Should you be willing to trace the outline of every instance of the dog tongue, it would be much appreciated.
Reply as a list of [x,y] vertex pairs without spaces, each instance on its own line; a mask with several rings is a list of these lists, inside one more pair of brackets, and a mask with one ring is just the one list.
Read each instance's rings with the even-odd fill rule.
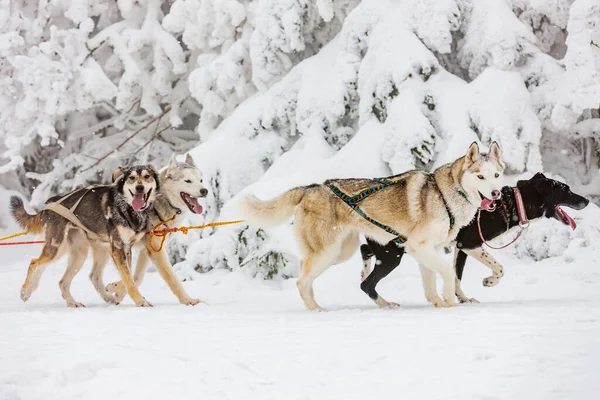
[[189,203],[192,205],[193,211],[193,212],[197,214],[201,214],[203,209],[201,205],[198,202],[196,197],[189,196],[188,199]]
[[481,202],[480,204],[480,208],[483,210],[489,210],[492,206],[494,202],[494,200],[484,197]]
[[556,208],[558,212],[561,216],[565,222],[567,222],[570,227],[574,230],[576,229],[576,222],[560,207],[556,207]]
[[135,194],[132,202],[132,206],[135,211],[137,211],[141,210],[144,206],[145,202],[144,201],[144,194]]

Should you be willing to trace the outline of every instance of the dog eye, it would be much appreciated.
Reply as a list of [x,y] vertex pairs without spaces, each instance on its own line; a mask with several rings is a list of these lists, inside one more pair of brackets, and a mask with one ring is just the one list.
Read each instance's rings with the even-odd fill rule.
[[495,173],[495,178],[498,178],[500,176],[499,173]]
[[131,181],[134,181],[135,179],[135,177],[134,176],[130,176],[128,179]]
[[483,175],[479,174],[479,175],[476,176],[481,180],[485,179]]
[[192,183],[192,181],[188,179],[186,179],[185,182],[188,183]]

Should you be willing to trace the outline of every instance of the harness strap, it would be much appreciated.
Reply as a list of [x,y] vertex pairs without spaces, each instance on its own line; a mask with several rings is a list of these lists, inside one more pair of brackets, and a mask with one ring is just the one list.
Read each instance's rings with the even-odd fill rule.
[[[86,187],[86,188],[77,190],[70,193],[64,196],[60,199],[54,202],[46,204],[43,210],[48,210],[53,212],[68,220],[70,222],[87,233],[88,237],[94,240],[101,240],[100,236],[95,233],[85,226],[74,213],[78,205],[79,205],[83,198],[92,187]],[[84,189],[85,191],[77,201],[69,209],[61,204],[62,202],[70,197],[74,194],[79,192]]]
[[389,233],[397,237],[391,241],[395,242],[399,246],[403,246],[408,239],[389,226],[382,224],[376,220],[368,216],[356,203],[364,199],[370,195],[382,189],[397,183],[403,182],[405,180],[391,181],[381,177],[373,179],[383,184],[369,189],[368,189],[353,197],[346,194],[338,188],[335,184],[331,183],[328,186],[334,193],[363,218]]

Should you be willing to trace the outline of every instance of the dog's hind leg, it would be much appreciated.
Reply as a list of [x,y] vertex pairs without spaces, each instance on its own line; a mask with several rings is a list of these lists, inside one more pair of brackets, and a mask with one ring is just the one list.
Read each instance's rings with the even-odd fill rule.
[[64,240],[64,226],[62,226],[63,231],[60,231],[49,229],[46,235],[46,242],[39,257],[31,261],[26,279],[22,287],[20,295],[22,300],[25,302],[29,299],[31,295],[38,287],[40,278],[48,264],[58,258],[64,250],[62,245]]
[[456,247],[454,255],[454,267],[456,274],[456,290],[455,288],[456,295],[460,303],[479,303],[478,299],[472,298],[468,298],[462,290],[461,286],[461,282],[466,261],[468,255]]
[[483,279],[483,285],[487,287],[491,287],[497,285],[502,278],[504,274],[502,265],[495,260],[482,246],[478,248],[469,250],[463,249],[463,250],[467,255],[471,256],[485,265],[492,270],[493,276],[488,277]]
[[[451,307],[456,305],[455,296],[455,273],[453,267],[446,262],[433,246],[425,244],[412,249],[411,253],[419,263],[425,291],[426,298],[430,301],[437,307]],[[439,273],[443,280],[443,300],[440,304],[439,299],[435,287],[435,276],[423,268],[428,268]]]
[[[119,304],[120,300],[118,300],[109,292],[105,289],[103,281],[103,275],[105,267],[109,259],[109,251],[101,245],[97,243],[92,243],[92,252],[94,263],[89,277],[95,289],[105,302],[112,304]],[[122,290],[126,293],[124,286]]]
[[[360,285],[361,289],[381,308],[388,307],[396,307],[400,305],[397,303],[389,302],[380,296],[376,290],[376,286],[380,280],[384,278],[398,266],[404,254],[404,248],[398,248],[394,243],[390,244],[395,248],[391,250],[390,257],[384,257],[378,253],[373,271],[368,276]],[[391,245],[389,244],[381,249],[387,249]]]
[[361,281],[363,281],[371,274],[372,270],[371,259],[374,255],[370,248],[367,244],[360,245],[361,256],[363,263],[363,267],[361,271]]
[[[306,257],[302,264],[300,275],[297,282],[297,286],[301,297],[306,307],[310,310],[327,311],[317,304],[314,297],[313,282],[320,275],[330,266],[334,263],[336,259],[337,251],[332,252],[330,251],[319,254],[312,253]],[[339,245],[335,247],[339,250]]]
[[69,235],[69,259],[66,271],[59,282],[59,286],[63,298],[67,303],[68,307],[84,307],[84,305],[74,300],[70,291],[70,287],[73,279],[75,276],[81,269],[87,257],[89,246],[85,237],[79,232],[75,232],[71,231]]

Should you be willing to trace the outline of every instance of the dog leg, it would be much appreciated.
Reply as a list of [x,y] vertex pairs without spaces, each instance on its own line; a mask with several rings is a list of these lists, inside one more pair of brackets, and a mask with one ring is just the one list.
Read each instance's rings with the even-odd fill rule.
[[[105,289],[103,281],[103,275],[104,269],[108,261],[109,257],[108,251],[97,244],[92,243],[92,253],[94,261],[91,273],[90,273],[89,277],[95,289],[105,302],[111,304],[119,304],[121,300],[118,300],[109,292]],[[124,286],[123,289],[125,291]]]
[[[136,285],[139,288],[142,283],[149,264],[150,258],[148,249],[144,249],[140,250],[133,278]],[[106,286],[106,291],[114,293],[116,298],[120,303],[126,294],[126,290],[125,286],[122,281],[121,281],[111,283]]]
[[420,264],[419,265],[419,269],[421,274],[423,287],[426,300],[431,303],[436,307],[446,307],[445,303],[439,296],[437,292],[435,272],[432,270]]
[[455,249],[454,260],[454,266],[456,274],[456,295],[460,303],[479,303],[478,299],[472,298],[468,298],[462,290],[461,285],[461,281],[467,257],[466,253],[459,249]]
[[152,260],[161,276],[179,300],[181,304],[190,305],[195,305],[201,302],[199,299],[195,299],[188,296],[184,289],[182,284],[176,276],[168,259],[167,252],[163,248],[160,252],[156,252],[149,250],[151,260]]
[[455,296],[455,273],[453,267],[446,262],[433,246],[426,244],[413,249],[412,255],[414,256],[421,266],[426,267],[439,273],[443,280],[443,302],[436,305],[438,302],[436,298],[437,292],[434,297],[435,288],[435,277],[421,269],[426,298],[431,296],[435,301],[431,302],[437,307],[451,307],[456,305]]
[[67,306],[76,308],[85,306],[82,303],[75,301],[70,291],[71,284],[74,277],[81,269],[87,257],[88,251],[88,244],[85,239],[80,237],[79,239],[70,244],[69,259],[66,271],[59,282],[59,286],[63,299],[67,302]]
[[111,255],[119,272],[127,290],[127,292],[137,306],[145,307],[152,306],[140,293],[135,284],[131,275],[129,266],[126,264],[131,250],[130,248],[125,249],[125,245],[121,243],[113,243],[111,245]]
[[[314,297],[313,283],[316,278],[320,275],[332,264],[335,259],[335,254],[338,252],[333,252],[333,256],[326,254],[310,254],[303,262],[299,277],[297,282],[297,286],[301,297],[306,307],[310,310],[326,311],[323,307],[319,306]],[[337,247],[335,248],[339,249],[339,245],[334,247]]]
[[369,275],[372,271],[371,259],[374,255],[370,248],[367,244],[364,244],[360,246],[360,248],[363,264],[363,268],[361,271],[361,281],[364,281]]
[[467,254],[473,257],[485,265],[492,270],[493,276],[488,277],[483,279],[483,285],[487,287],[491,287],[497,285],[501,279],[503,277],[504,273],[502,265],[495,260],[483,247],[478,248],[470,250],[462,250]]
[[37,288],[38,287],[40,278],[48,264],[57,259],[61,252],[60,250],[62,242],[57,243],[53,242],[52,236],[48,236],[48,238],[40,256],[37,258],[31,261],[26,279],[22,287],[20,294],[22,301],[26,302]]
[[[368,276],[360,285],[361,289],[381,308],[388,307],[392,308],[400,305],[397,303],[389,302],[380,296],[376,290],[376,286],[380,280],[384,278],[398,266],[404,254],[404,249],[398,249],[396,256],[392,259],[388,258],[381,260],[377,257],[373,271]],[[363,262],[366,253],[361,246],[361,251],[363,255]],[[366,245],[362,245],[364,246],[369,247]]]

